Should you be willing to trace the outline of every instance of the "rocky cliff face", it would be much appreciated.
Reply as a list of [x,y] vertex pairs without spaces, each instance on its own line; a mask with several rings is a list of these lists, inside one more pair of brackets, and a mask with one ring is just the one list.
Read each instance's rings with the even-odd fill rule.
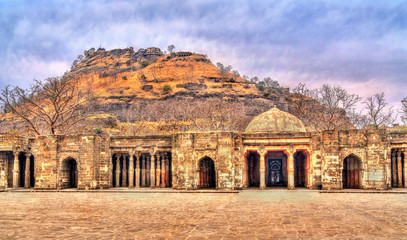
[[[117,108],[124,107],[140,101],[164,101],[170,99],[199,99],[222,98],[231,101],[238,101],[253,105],[279,106],[282,110],[288,110],[287,104],[288,88],[277,88],[265,97],[263,92],[259,91],[253,83],[231,73],[222,73],[205,55],[188,52],[180,52],[164,55],[159,48],[140,49],[136,52],[132,48],[108,50],[89,51],[83,60],[68,72],[67,76],[78,79],[82,88],[91,89],[98,100],[96,105],[100,108],[109,108],[113,106]],[[247,113],[251,115],[257,113]]]

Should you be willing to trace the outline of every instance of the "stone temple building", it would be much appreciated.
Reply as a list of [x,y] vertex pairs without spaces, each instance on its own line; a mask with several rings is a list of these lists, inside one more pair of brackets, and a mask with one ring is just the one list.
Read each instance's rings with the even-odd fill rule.
[[168,135],[118,136],[96,135],[74,135],[40,136],[32,138],[4,135],[0,136],[0,187],[12,188],[57,189],[71,188],[84,189],[102,189],[120,187],[132,188],[217,189],[244,189],[250,187],[264,189],[283,187],[290,189],[301,187],[312,189],[344,189],[349,188],[372,189],[381,189],[402,188],[407,186],[407,169],[405,165],[407,153],[407,132],[391,132],[384,130],[325,131],[320,133],[307,132],[302,122],[291,114],[274,108],[252,119],[245,132],[219,132],[179,133]]

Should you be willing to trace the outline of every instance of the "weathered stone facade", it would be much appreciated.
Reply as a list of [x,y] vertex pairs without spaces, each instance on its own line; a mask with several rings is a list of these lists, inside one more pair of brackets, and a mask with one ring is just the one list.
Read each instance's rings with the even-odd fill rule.
[[32,187],[36,189],[60,189],[64,188],[95,189],[118,187],[138,188],[143,187],[155,188],[196,189],[205,188],[228,189],[244,189],[250,187],[256,187],[263,189],[283,186],[291,189],[302,187],[313,189],[335,189],[350,188],[373,189],[387,189],[407,186],[405,159],[407,152],[407,132],[391,132],[383,130],[350,130],[348,131],[325,131],[321,133],[297,132],[229,132],[179,133],[170,135],[136,136],[79,135],[75,136],[41,136],[31,139],[6,135],[0,136],[0,187]]

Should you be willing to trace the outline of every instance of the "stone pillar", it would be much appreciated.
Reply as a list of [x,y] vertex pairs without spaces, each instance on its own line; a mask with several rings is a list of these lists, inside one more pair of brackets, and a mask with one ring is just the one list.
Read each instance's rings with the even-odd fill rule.
[[403,153],[404,167],[403,165],[404,175],[404,186],[406,189],[407,185],[407,169],[406,164],[407,158],[406,160],[407,153],[407,149],[404,149]]
[[402,172],[403,174],[402,169],[402,164],[401,151],[399,151],[401,150],[397,151],[397,157],[396,155],[397,161],[397,170],[398,182],[397,186],[399,187],[403,187]]
[[14,158],[13,175],[13,188],[18,188],[19,186],[19,152],[14,152]]
[[131,154],[130,158],[129,169],[129,188],[134,188],[134,182],[133,184],[134,180],[134,154]]
[[138,151],[136,154],[136,176],[135,174],[136,178],[135,180],[136,184],[136,188],[140,188],[140,154]]
[[259,152],[260,156],[260,168],[259,166],[260,172],[260,189],[265,189],[266,186],[265,181],[265,156],[267,152],[265,151],[261,151],[263,152]]
[[25,182],[24,186],[25,188],[29,188],[30,186],[30,154],[26,154],[26,161],[25,178]]
[[1,169],[0,174],[0,189],[5,189],[6,187],[6,183],[5,178],[6,180],[5,170],[3,169]]
[[155,157],[154,159],[155,154],[154,153],[150,153],[151,156],[150,161],[150,188],[155,188],[156,184],[155,179],[156,181],[156,176],[155,161]]
[[165,159],[164,161],[165,156],[163,153],[161,156],[161,187],[164,188],[166,187],[165,182]]
[[291,190],[295,189],[294,180],[294,159],[293,154],[292,152],[288,152],[287,161],[288,183],[288,189]]
[[127,185],[127,161],[126,157],[127,158],[125,154],[122,154],[123,163],[122,178],[122,187],[126,187]]
[[169,157],[167,153],[165,156],[165,184],[168,188],[170,185],[169,178],[170,174],[170,170]]
[[391,158],[392,172],[392,187],[397,187],[397,167],[396,162],[397,164],[396,157],[396,152],[394,149],[391,154]]
[[120,187],[120,155],[116,154],[116,170],[115,174],[116,176],[115,187]]
[[160,155],[158,153],[155,155],[156,159],[156,171],[155,173],[156,177],[155,181],[156,185],[156,187],[160,187],[160,179],[161,175],[160,168]]
[[147,186],[151,186],[151,178],[150,180],[151,173],[150,175],[151,169],[151,156],[149,153],[146,157],[146,184]]
[[146,162],[145,155],[143,154],[141,154],[141,185],[142,187],[146,186]]

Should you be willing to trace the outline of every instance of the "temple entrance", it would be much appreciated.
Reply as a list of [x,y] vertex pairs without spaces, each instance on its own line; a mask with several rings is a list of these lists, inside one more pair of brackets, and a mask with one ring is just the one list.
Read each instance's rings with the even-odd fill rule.
[[61,179],[62,183],[61,184],[61,188],[77,188],[78,186],[78,172],[77,161],[74,159],[69,157],[63,161],[62,166],[61,175],[62,173]]
[[260,185],[260,157],[258,153],[253,151],[249,152],[248,153],[246,159],[246,168],[247,186],[250,187],[259,187]]
[[308,165],[307,156],[305,152],[303,151],[297,151],[294,155],[294,183],[295,187],[306,187],[307,185],[307,180],[308,174],[307,170],[309,169]]
[[357,189],[361,187],[360,181],[361,183],[360,171],[361,167],[360,166],[361,160],[356,156],[352,154],[350,155],[344,159],[343,163],[342,178],[343,184],[343,188],[353,188]]
[[269,187],[283,186],[287,186],[287,170],[286,172],[287,166],[287,159],[285,155],[282,151],[273,151],[267,153],[265,158],[266,160],[266,186]]
[[207,157],[205,157],[199,161],[199,188],[216,188],[216,176],[214,162],[211,158]]

